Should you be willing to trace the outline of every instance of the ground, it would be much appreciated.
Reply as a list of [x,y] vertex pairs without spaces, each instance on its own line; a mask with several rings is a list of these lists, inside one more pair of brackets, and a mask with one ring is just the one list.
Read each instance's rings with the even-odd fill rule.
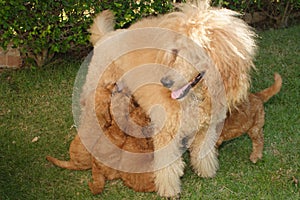
[[[91,171],[71,171],[58,168],[45,161],[46,155],[52,155],[58,158],[68,159],[68,146],[76,133],[72,115],[72,87],[81,62],[72,60],[67,55],[58,58],[54,61],[41,69],[5,70],[0,73],[0,194],[0,198],[4,200],[9,199],[101,199],[105,200],[120,199],[160,199],[156,193],[136,193],[122,185],[121,181],[112,181],[107,184],[102,195],[93,196],[89,190],[87,184],[91,179]],[[267,87],[273,83],[273,72],[281,73],[283,80],[282,91],[265,104],[266,116],[265,131],[265,147],[262,160],[253,165],[248,158],[251,151],[251,140],[246,136],[241,137],[223,144],[219,150],[220,168],[215,178],[205,179],[197,177],[187,165],[182,182],[182,199],[284,199],[300,199],[300,119],[299,115],[300,105],[299,99],[300,95],[300,25],[286,29],[272,30],[259,33],[258,45],[259,50],[255,63],[258,69],[252,73],[252,91],[258,91]],[[187,152],[184,156],[187,163],[189,163]]]

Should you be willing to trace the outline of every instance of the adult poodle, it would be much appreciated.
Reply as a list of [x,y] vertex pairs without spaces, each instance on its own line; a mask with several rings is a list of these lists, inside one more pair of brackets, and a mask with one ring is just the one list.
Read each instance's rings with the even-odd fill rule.
[[[156,191],[160,196],[169,197],[177,197],[181,191],[181,183],[180,178],[183,174],[185,164],[181,156],[187,148],[190,152],[191,164],[195,172],[202,177],[214,177],[218,168],[217,152],[215,145],[220,134],[226,117],[226,113],[240,103],[247,99],[250,80],[249,74],[252,67],[256,46],[254,38],[255,34],[247,24],[239,18],[239,14],[228,9],[212,8],[200,1],[193,4],[181,4],[174,12],[160,16],[142,19],[125,30],[113,30],[113,16],[109,11],[105,11],[96,18],[90,30],[94,51],[88,70],[85,83],[82,90],[81,99],[82,110],[77,141],[83,147],[76,149],[70,147],[70,154],[75,152],[80,156],[72,157],[70,161],[62,161],[49,157],[47,158],[55,164],[64,167],[58,162],[67,162],[75,164],[75,169],[85,169],[93,167],[93,179],[100,180],[98,174],[105,174],[103,179],[122,178],[132,188],[141,187],[140,191]],[[90,188],[98,193],[103,189],[97,189],[99,181],[90,184]],[[128,181],[118,173],[124,173],[131,177],[135,177],[133,182]],[[107,173],[102,170],[102,166],[115,170],[116,173]],[[147,176],[149,181],[143,182],[141,176]],[[138,118],[148,123],[136,123]],[[137,109],[141,109],[139,113],[131,114]],[[79,155],[82,148],[85,154]],[[127,145],[131,147],[126,149]]]

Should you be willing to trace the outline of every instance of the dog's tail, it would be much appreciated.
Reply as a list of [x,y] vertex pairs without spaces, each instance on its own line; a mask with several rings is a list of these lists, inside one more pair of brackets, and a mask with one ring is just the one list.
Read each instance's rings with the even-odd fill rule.
[[59,167],[72,170],[86,170],[91,168],[91,166],[90,162],[76,163],[73,161],[72,160],[68,161],[62,161],[53,157],[49,156],[47,156],[46,159],[50,162]]
[[259,96],[259,97],[262,101],[267,102],[269,99],[280,91],[282,84],[282,80],[281,76],[277,73],[275,73],[274,76],[274,84],[268,88],[265,89],[255,94],[255,95]]
[[70,160],[68,161],[62,161],[50,156],[47,156],[46,159],[55,165],[59,167],[74,170],[83,170],[90,169],[92,166],[92,157],[90,153],[87,150],[81,141],[79,135],[77,134],[72,142],[71,141],[69,153],[70,153]]
[[89,31],[91,34],[90,38],[90,42],[95,46],[95,45],[105,34],[114,30],[114,16],[112,12],[108,10],[106,10],[102,12],[95,17],[92,25],[89,30]]

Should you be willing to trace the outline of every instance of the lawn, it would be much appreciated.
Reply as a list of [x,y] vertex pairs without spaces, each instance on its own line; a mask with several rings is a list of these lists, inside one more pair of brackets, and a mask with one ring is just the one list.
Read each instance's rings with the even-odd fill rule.
[[[72,91],[75,78],[81,62],[67,57],[61,57],[41,69],[29,69],[0,72],[0,199],[37,199],[41,200],[58,199],[101,199],[105,200],[134,199],[160,199],[156,193],[136,193],[126,187],[119,181],[113,181],[107,182],[104,192],[100,195],[92,195],[87,185],[91,178],[91,171],[71,171],[56,167],[46,161],[46,155],[52,155],[58,158],[67,159],[69,145],[77,130],[73,127],[72,104]],[[272,30],[259,33],[258,45],[259,51],[255,61],[257,68],[252,74],[252,91],[258,91],[267,87],[273,83],[273,72],[278,72],[282,75],[283,83],[281,92],[265,104],[266,120],[264,129],[265,139],[265,147],[262,160],[253,165],[248,159],[251,152],[251,141],[246,135],[223,144],[219,151],[220,169],[215,178],[205,179],[197,177],[187,165],[182,181],[182,199],[205,199],[209,200],[214,199],[300,199],[300,57],[300,25],[286,29]],[[185,154],[186,163],[189,163],[187,154]]]

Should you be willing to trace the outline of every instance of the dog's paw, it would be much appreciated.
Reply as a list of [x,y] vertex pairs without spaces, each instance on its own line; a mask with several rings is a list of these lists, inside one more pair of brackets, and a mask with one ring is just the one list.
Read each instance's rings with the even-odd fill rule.
[[205,157],[201,158],[193,156],[191,158],[191,163],[194,170],[197,174],[199,176],[205,178],[211,178],[215,176],[217,171],[219,167],[219,163],[218,162],[216,149],[213,149],[212,151],[208,153]]
[[88,184],[91,191],[94,195],[99,194],[103,191],[104,185],[104,184],[93,182],[89,182]]
[[166,197],[167,200],[180,200],[181,199],[180,194],[175,195],[177,196],[170,197]]
[[262,153],[256,154],[258,153],[251,153],[250,158],[251,162],[255,164],[255,162],[256,164],[258,160],[262,159]]

